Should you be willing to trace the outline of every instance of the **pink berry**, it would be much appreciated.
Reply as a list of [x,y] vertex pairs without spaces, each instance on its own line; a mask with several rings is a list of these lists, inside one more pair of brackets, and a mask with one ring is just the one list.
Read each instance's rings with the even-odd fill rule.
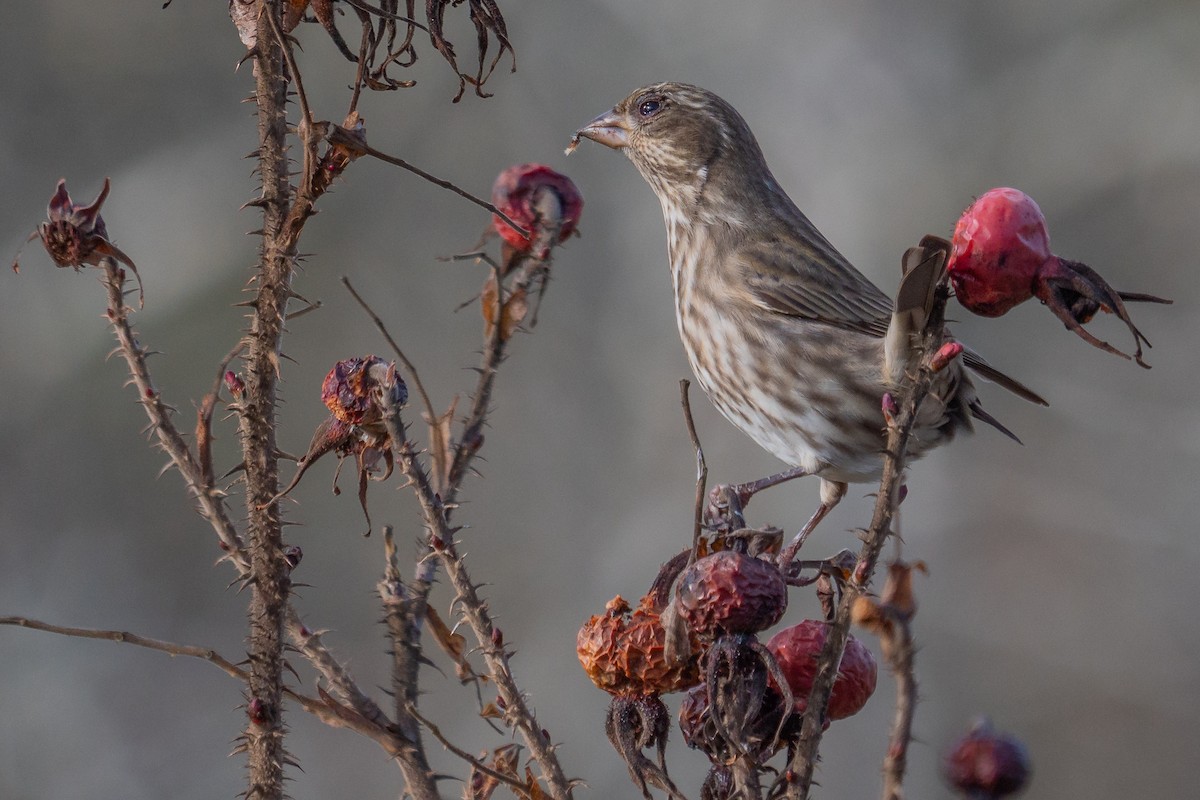
[[955,228],[948,270],[959,302],[970,311],[985,316],[1000,316],[1034,295],[1038,273],[1052,255],[1044,216],[1035,201],[1023,192],[1010,188],[994,188],[984,193],[961,216]]
[[[527,163],[512,166],[502,171],[495,181],[492,192],[492,201],[495,206],[520,226],[532,234],[538,221],[537,196],[540,189],[547,188],[556,194],[561,205],[561,219],[558,242],[562,242],[575,231],[583,205],[582,195],[570,178],[541,164]],[[498,216],[493,215],[493,226],[503,239],[516,250],[523,252],[528,251],[532,245],[532,239],[523,236]]]

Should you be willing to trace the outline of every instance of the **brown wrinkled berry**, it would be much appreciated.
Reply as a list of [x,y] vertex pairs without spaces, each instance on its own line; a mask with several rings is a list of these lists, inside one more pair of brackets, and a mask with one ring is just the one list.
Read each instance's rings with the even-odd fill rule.
[[695,655],[676,663],[668,663],[665,654],[666,633],[659,616],[645,599],[631,614],[629,604],[618,595],[606,605],[606,614],[591,617],[580,630],[577,637],[577,655],[587,674],[599,688],[616,695],[669,693],[693,686],[701,679]]
[[383,414],[374,394],[377,387],[390,383],[393,402],[399,407],[407,401],[407,388],[403,381],[394,375],[394,366],[373,354],[360,358],[351,358],[338,361],[324,379],[321,396],[324,403],[338,420],[353,425],[365,425],[381,421]]
[[698,560],[684,572],[679,581],[676,598],[677,609],[693,631],[703,638],[714,638],[722,633],[753,633],[766,629],[781,619],[787,607],[787,586],[778,568],[771,562],[726,549]]

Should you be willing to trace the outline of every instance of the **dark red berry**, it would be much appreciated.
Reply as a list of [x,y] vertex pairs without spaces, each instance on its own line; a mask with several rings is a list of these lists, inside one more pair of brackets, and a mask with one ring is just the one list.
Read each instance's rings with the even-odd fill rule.
[[756,633],[772,626],[782,618],[787,606],[787,586],[778,568],[765,560],[726,549],[699,559],[679,579],[676,600],[677,609],[693,631],[702,638],[711,639],[723,633]]
[[1018,792],[1026,785],[1030,774],[1029,759],[1024,747],[1015,737],[994,731],[987,719],[976,721],[972,729],[954,744],[944,759],[943,772],[945,779],[954,788],[968,797],[999,798]]
[[[795,711],[800,714],[807,708],[807,701],[817,669],[817,661],[829,630],[828,623],[814,620],[805,620],[798,624],[780,631],[768,641],[767,648],[774,656],[789,685],[795,699]],[[829,702],[828,716],[831,721],[851,716],[862,709],[875,690],[877,679],[877,666],[874,658],[866,646],[849,635]]]

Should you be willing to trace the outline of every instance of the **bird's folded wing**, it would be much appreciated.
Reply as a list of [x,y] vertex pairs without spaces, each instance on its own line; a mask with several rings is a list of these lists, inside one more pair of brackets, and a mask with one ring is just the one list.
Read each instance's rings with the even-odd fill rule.
[[854,268],[824,240],[802,242],[789,237],[748,244],[737,254],[746,288],[758,305],[773,312],[810,320],[878,337],[886,335],[893,304],[886,295]]

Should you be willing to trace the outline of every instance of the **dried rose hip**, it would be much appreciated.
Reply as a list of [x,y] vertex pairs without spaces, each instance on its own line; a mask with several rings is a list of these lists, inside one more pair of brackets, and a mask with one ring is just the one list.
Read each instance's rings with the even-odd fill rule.
[[[538,221],[537,203],[539,190],[548,189],[556,195],[560,204],[561,219],[558,242],[562,242],[574,232],[581,214],[583,200],[575,184],[566,176],[540,164],[528,163],[511,166],[501,172],[495,181],[492,192],[492,203],[521,227],[533,233]],[[532,246],[532,239],[521,235],[497,215],[493,215],[493,227],[514,250],[526,253]]]
[[[606,605],[606,614],[591,617],[577,634],[577,655],[587,674],[599,688],[616,695],[669,693],[694,686],[700,679],[697,657],[693,656],[677,663],[669,663],[665,655],[666,634],[658,613],[652,609],[652,601],[647,597],[631,614],[629,604],[618,595]],[[693,653],[698,652],[698,647],[692,647]]]
[[766,629],[781,619],[787,607],[787,586],[778,568],[765,560],[726,549],[697,560],[679,579],[676,600],[677,609],[692,631],[704,639],[712,639],[723,633],[753,633]]
[[407,401],[407,388],[403,381],[388,377],[394,374],[394,365],[374,355],[359,358],[351,358],[338,361],[323,381],[321,397],[324,403],[338,420],[353,425],[368,425],[382,421],[383,412],[372,393],[379,387],[391,383],[394,401],[397,406],[401,406]]
[[1137,364],[1148,366],[1141,360],[1142,344],[1151,345],[1133,324],[1124,306],[1125,301],[1167,303],[1171,302],[1151,295],[1117,292],[1089,266],[1057,257],[1052,253],[1044,215],[1032,198],[1017,189],[1002,187],[986,191],[964,212],[956,225],[947,267],[958,301],[970,311],[984,316],[997,317],[1036,295],[1067,327],[1096,347],[1126,358],[1130,357],[1090,334],[1083,327],[1099,309],[1116,315],[1125,323],[1135,338]]
[[1028,756],[1022,744],[1012,736],[994,731],[986,718],[976,722],[970,731],[955,743],[945,757],[943,764],[943,775],[950,785],[966,796],[984,798],[1000,798],[1019,791],[1026,785],[1030,772]]
[[[768,641],[767,648],[774,656],[788,683],[795,699],[795,711],[800,714],[805,710],[816,672],[817,662],[828,632],[828,623],[814,620],[805,620],[798,624],[780,631]],[[829,702],[828,716],[831,721],[851,716],[861,710],[875,690],[877,678],[877,666],[874,658],[866,646],[850,635],[847,642]]]

